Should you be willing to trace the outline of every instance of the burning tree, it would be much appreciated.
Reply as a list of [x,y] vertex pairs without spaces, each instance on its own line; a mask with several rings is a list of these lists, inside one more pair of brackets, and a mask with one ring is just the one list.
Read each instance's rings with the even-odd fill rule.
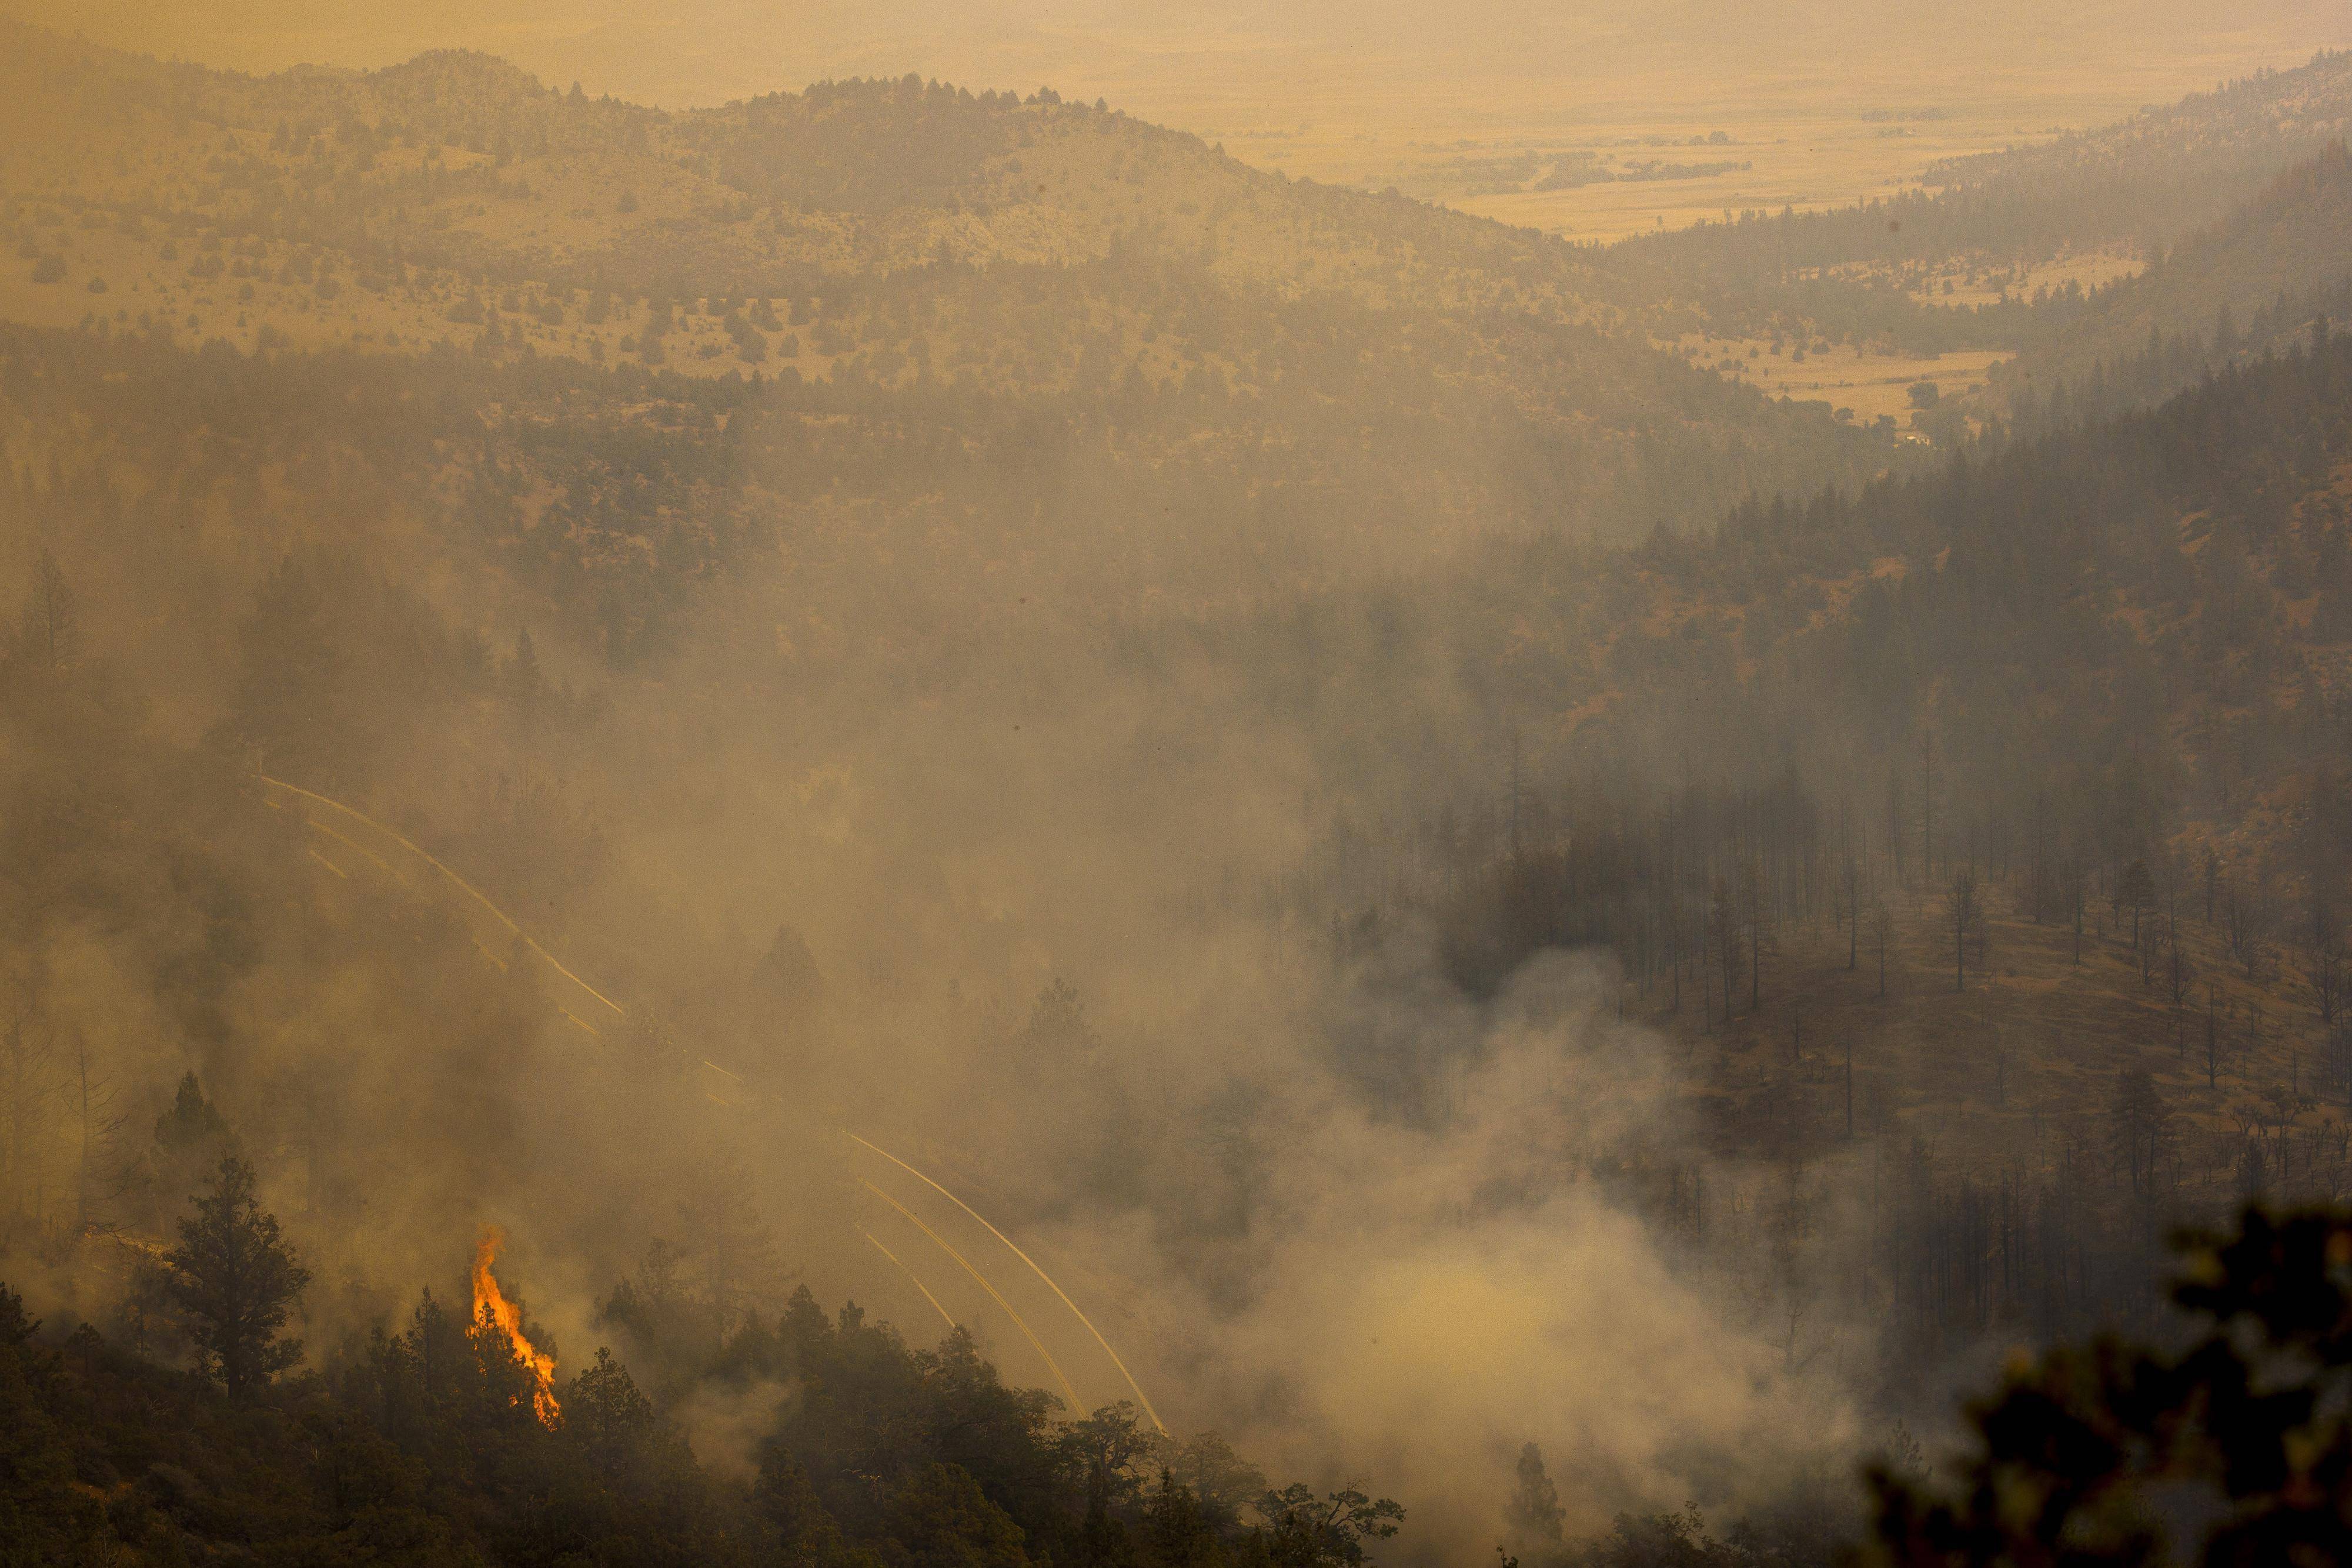
[[[521,1370],[533,1412],[541,1424],[551,1428],[560,1424],[562,1412],[553,1390],[554,1356],[527,1337],[521,1307],[505,1294],[491,1268],[504,1242],[503,1233],[494,1227],[484,1226],[478,1239],[472,1272],[473,1324],[472,1336],[485,1373],[498,1387],[500,1371]],[[508,1396],[509,1404],[520,1405],[526,1394],[520,1386]]]

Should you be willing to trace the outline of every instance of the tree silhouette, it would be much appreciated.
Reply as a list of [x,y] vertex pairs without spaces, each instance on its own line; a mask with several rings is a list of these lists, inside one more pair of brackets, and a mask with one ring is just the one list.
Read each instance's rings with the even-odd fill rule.
[[172,1106],[156,1120],[151,1159],[154,1181],[164,1195],[187,1190],[222,1158],[238,1153],[236,1137],[216,1107],[205,1096],[195,1072],[185,1071],[177,1086]]
[[1259,1502],[1258,1509],[1267,1521],[1267,1552],[1273,1562],[1286,1568],[1318,1568],[1325,1564],[1359,1565],[1367,1561],[1364,1541],[1394,1537],[1405,1514],[1402,1506],[1390,1499],[1373,1500],[1355,1486],[1346,1487],[1320,1497],[1304,1484],[1295,1483],[1278,1492],[1269,1491]]
[[1981,896],[1973,869],[1964,867],[1954,874],[1947,899],[1946,917],[1954,945],[1956,990],[1964,989],[1969,957],[1972,948],[1980,948],[1984,939],[1985,916]]
[[1554,1482],[1549,1477],[1538,1445],[1529,1442],[1524,1445],[1517,1464],[1516,1483],[1507,1518],[1515,1537],[1529,1547],[1547,1547],[1556,1551],[1562,1542],[1564,1514]]
[[193,1198],[194,1214],[179,1221],[180,1244],[165,1256],[168,1297],[183,1319],[209,1374],[219,1378],[233,1399],[240,1399],[301,1358],[301,1342],[279,1337],[289,1311],[311,1277],[280,1237],[278,1220],[257,1207],[253,1167],[233,1155],[222,1159],[210,1192]]
[[[1960,1496],[1942,1499],[1880,1467],[1869,1478],[1877,1506],[1877,1561],[1894,1563],[2136,1564],[2192,1560],[2213,1565],[2342,1563],[2352,1551],[2352,1214],[2324,1210],[2280,1217],[2249,1208],[2233,1236],[2186,1232],[2177,1242],[2184,1266],[2173,1297],[2205,1330],[2179,1353],[2154,1351],[2110,1337],[2053,1351],[2013,1375],[1999,1396],[1971,1413],[1982,1450],[1964,1467]],[[2164,1521],[2204,1521],[2201,1548],[2192,1559],[2171,1551]]]
[[51,673],[60,671],[74,660],[79,649],[79,615],[77,597],[52,552],[45,549],[37,558],[31,591],[23,616],[22,636],[25,647],[39,667]]

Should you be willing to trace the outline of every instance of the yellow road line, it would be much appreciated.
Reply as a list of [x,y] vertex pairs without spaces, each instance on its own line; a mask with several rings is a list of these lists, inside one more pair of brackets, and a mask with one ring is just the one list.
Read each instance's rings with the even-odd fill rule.
[[[564,966],[481,892],[422,847],[347,804],[268,776],[256,774],[260,782],[326,806],[380,832],[420,858],[476,901],[551,967],[621,1018],[626,1011]],[[962,1210],[1036,1274],[1088,1332],[1128,1384],[1146,1415],[1164,1436],[1167,1430],[1137,1379],[1093,1322],[1036,1261],[967,1203],[923,1172],[867,1140],[843,1128],[844,1135],[914,1176]],[[898,1209],[967,1270],[1017,1325],[1061,1384],[1074,1414],[1079,1406],[1074,1387],[1035,1334],[978,1270],[910,1211],[869,1181],[863,1184]],[[308,817],[305,823],[366,855],[404,885],[407,878],[368,849]],[[558,1004],[558,1010],[591,1035],[601,1039],[600,1031]],[[702,1064],[740,1083],[742,1078],[705,1058]],[[502,969],[508,967],[478,940],[476,945]],[[278,810],[284,808],[265,795],[264,803]],[[728,1104],[711,1094],[713,1103]]]
[[326,867],[340,878],[347,879],[350,874],[312,847],[309,852],[310,856]]
[[570,970],[533,939],[488,897],[439,860],[403,836],[356,810],[334,800],[266,775],[256,775],[267,786],[285,789],[340,811],[380,831],[434,867],[478,902],[551,967],[618,1016],[625,1016],[625,1010]]
[[869,1232],[861,1229],[861,1234],[906,1275],[908,1279],[947,1322],[951,1332],[959,1327],[951,1315],[907,1265]]
[[402,885],[407,885],[408,878],[373,852],[311,818],[304,817],[306,825],[351,849],[377,865]]
[[921,1171],[857,1134],[845,1132],[845,1136],[905,1170],[936,1190],[983,1227],[1035,1273],[1087,1328],[1130,1386],[1144,1411],[1163,1436],[1167,1430],[1135,1378],[1104,1336],[1073,1301],[1032,1258],[961,1199]]
[[961,1254],[908,1208],[868,1180],[862,1184],[911,1222],[961,1266],[975,1280],[1024,1335],[1060,1384],[1074,1416],[1080,1415],[1080,1404],[1072,1385],[1039,1339],[995,1287]]

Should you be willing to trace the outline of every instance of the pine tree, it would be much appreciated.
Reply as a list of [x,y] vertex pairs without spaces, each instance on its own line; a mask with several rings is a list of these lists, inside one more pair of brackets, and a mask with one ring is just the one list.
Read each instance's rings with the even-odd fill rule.
[[238,1152],[235,1137],[218,1110],[206,1097],[194,1071],[185,1072],[177,1086],[172,1107],[156,1120],[152,1159],[154,1181],[164,1195],[187,1190],[223,1157]]
[[1554,1484],[1549,1477],[1538,1445],[1529,1442],[1524,1445],[1517,1464],[1517,1479],[1507,1518],[1514,1536],[1529,1552],[1547,1547],[1556,1550],[1562,1542],[1564,1513]]
[[311,1278],[280,1234],[278,1220],[257,1207],[253,1167],[233,1155],[222,1159],[210,1193],[193,1198],[194,1214],[179,1221],[180,1245],[165,1256],[167,1295],[183,1319],[208,1372],[221,1380],[233,1400],[241,1398],[302,1358],[301,1342],[279,1337],[290,1309]]
[[52,674],[61,671],[79,654],[79,623],[78,599],[51,551],[43,549],[37,563],[33,586],[24,614],[22,634],[24,649],[39,668]]
[[1954,874],[1947,901],[1946,918],[1954,944],[1956,990],[1964,989],[1969,957],[1972,948],[1981,946],[1984,930],[1984,910],[1973,871],[1964,867]]

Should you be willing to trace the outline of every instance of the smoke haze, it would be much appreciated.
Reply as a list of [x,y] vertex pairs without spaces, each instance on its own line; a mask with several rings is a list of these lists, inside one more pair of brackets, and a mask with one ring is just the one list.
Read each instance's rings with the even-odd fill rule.
[[[1236,1532],[1275,1523],[1260,1481],[1392,1496],[1412,1523],[1381,1560],[1559,1568],[1622,1515],[1856,1520],[1862,1461],[1948,1429],[1948,1391],[2011,1349],[2137,1309],[2164,1218],[2348,1180],[2342,1121],[2303,1090],[2339,1077],[2328,877],[2351,865],[2336,680],[2352,627],[2340,338],[2352,87],[2338,7],[1811,5],[658,5],[26,6],[0,24],[0,1273],[37,1313],[166,1365],[220,1368],[163,1302],[187,1195],[236,1154],[311,1271],[282,1389],[363,1409],[456,1304],[482,1228],[583,1435],[639,1398],[746,1518],[898,1562],[894,1518],[1012,1519],[1019,1487],[800,1442],[861,1396],[896,1421],[894,1366],[965,1392],[961,1335],[1049,1412],[1067,1533],[1136,1521],[1162,1461]],[[1126,1402],[1160,1444],[1086,1471],[1087,1416]],[[814,1374],[820,1339],[866,1382]]]

